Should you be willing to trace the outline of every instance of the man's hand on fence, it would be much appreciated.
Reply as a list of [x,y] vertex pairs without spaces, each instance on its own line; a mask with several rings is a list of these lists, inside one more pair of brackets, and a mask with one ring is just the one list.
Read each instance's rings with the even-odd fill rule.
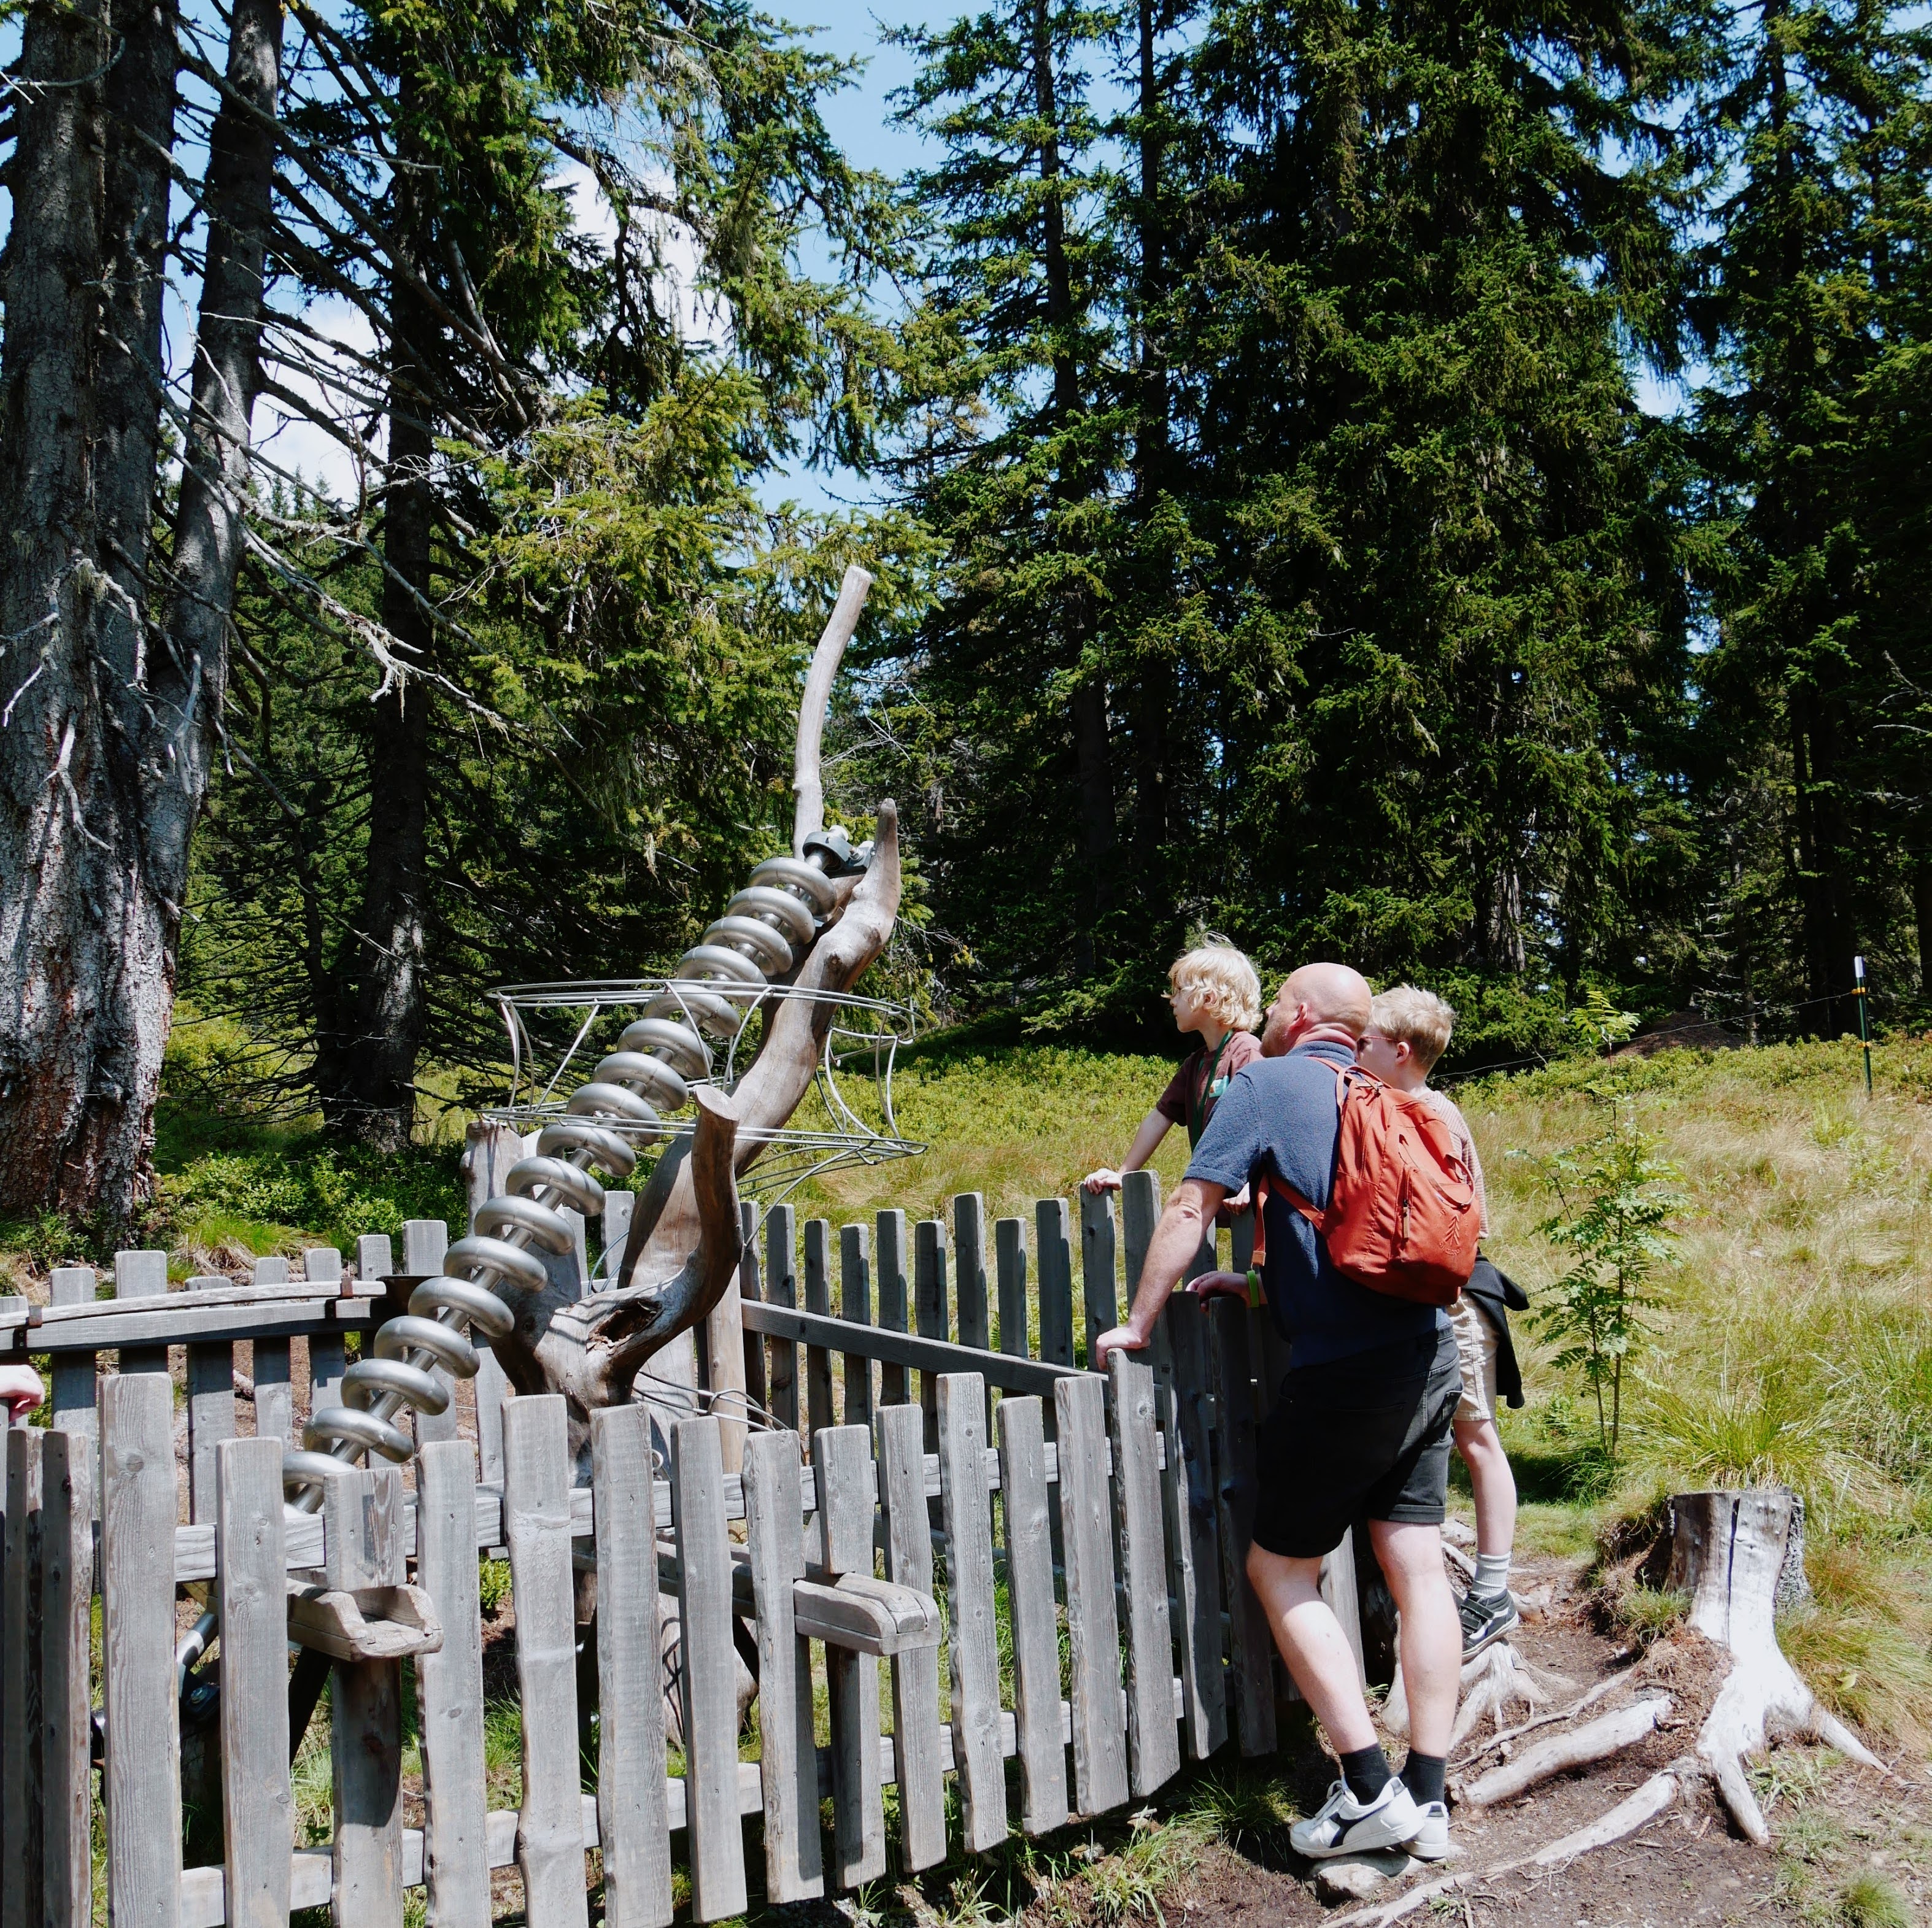
[[1228,1270],[1218,1270],[1201,1275],[1189,1282],[1187,1288],[1203,1300],[1221,1295],[1236,1297],[1247,1303],[1250,1299],[1250,1279],[1247,1273]]
[[1115,1351],[1138,1352],[1145,1348],[1149,1342],[1149,1336],[1138,1330],[1132,1324],[1119,1325],[1100,1334],[1094,1343],[1094,1369],[1105,1371],[1109,1354]]

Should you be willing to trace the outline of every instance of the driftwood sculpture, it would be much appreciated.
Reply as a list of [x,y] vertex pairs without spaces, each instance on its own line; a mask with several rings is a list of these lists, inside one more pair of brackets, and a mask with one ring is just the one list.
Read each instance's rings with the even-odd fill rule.
[[[1802,1568],[1796,1501],[1788,1490],[1771,1489],[1676,1495],[1668,1585],[1689,1594],[1688,1627],[1730,1657],[1730,1668],[1701,1726],[1694,1747],[1652,1774],[1597,1820],[1528,1854],[1424,1883],[1387,1902],[1333,1918],[1330,1928],[1387,1928],[1453,1891],[1480,1889],[1507,1873],[1556,1867],[1634,1834],[1678,1801],[1688,1783],[1708,1777],[1741,1833],[1760,1845],[1769,1840],[1764,1816],[1744,1770],[1744,1759],[1779,1738],[1816,1738],[1862,1768],[1889,1771],[1845,1724],[1823,1708],[1783,1654],[1775,1636],[1774,1614],[1782,1577]],[[1459,1804],[1478,1810],[1520,1795],[1562,1773],[1612,1758],[1658,1731],[1670,1717],[1671,1699],[1653,1692],[1527,1748],[1502,1765],[1450,1784]],[[1565,1723],[1626,1684],[1620,1675],[1594,1688],[1570,1705],[1504,1731],[1477,1747],[1472,1766],[1493,1748],[1544,1726]],[[1465,1688],[1489,1687],[1498,1711],[1503,1699],[1494,1684],[1518,1665],[1484,1657],[1465,1672]],[[1459,1742],[1470,1730],[1458,1722]]]
[[[446,1257],[442,1274],[416,1284],[406,1316],[390,1321],[343,1380],[344,1405],[317,1412],[285,1461],[284,1482],[296,1505],[314,1510],[327,1479],[370,1452],[400,1462],[414,1451],[404,1411],[446,1411],[452,1376],[472,1376],[479,1364],[469,1330],[483,1334],[518,1393],[563,1395],[580,1458],[586,1452],[590,1412],[628,1399],[639,1371],[652,1356],[708,1316],[724,1293],[741,1255],[736,1180],[810,1089],[837,1002],[882,952],[893,928],[902,890],[896,810],[889,799],[879,805],[874,838],[858,852],[824,823],[819,750],[829,694],[872,579],[850,568],[807,676],[796,740],[792,854],[766,860],[674,970],[674,979],[541,1132],[535,1155],[518,1159]],[[574,1228],[561,1209],[601,1213],[604,1192],[594,1171],[622,1178],[635,1167],[635,1144],[665,1135],[658,1111],[694,1102],[695,1130],[674,1138],[638,1201],[617,1285],[580,1297]],[[833,996],[772,1000],[758,1057],[728,1097],[710,1084],[712,1039],[731,1038],[774,983]]]

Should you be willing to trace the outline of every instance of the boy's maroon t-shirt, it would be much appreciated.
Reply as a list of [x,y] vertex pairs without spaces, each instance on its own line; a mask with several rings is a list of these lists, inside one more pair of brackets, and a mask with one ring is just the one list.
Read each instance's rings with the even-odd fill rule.
[[1172,1123],[1186,1126],[1195,1139],[1213,1114],[1215,1103],[1232,1075],[1261,1056],[1260,1039],[1252,1032],[1234,1030],[1225,1038],[1218,1056],[1202,1047],[1184,1059],[1154,1108]]

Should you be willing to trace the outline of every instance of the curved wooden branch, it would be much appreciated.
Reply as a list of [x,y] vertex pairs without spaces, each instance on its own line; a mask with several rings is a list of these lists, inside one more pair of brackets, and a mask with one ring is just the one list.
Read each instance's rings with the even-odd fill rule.
[[794,856],[802,858],[806,837],[824,828],[820,753],[824,727],[832,688],[844,650],[854,633],[874,577],[854,564],[845,571],[839,595],[814,652],[800,706],[795,743]]

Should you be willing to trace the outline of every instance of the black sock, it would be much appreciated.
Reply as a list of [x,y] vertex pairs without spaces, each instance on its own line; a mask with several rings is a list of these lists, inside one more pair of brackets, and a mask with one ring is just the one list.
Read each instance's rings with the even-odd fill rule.
[[1374,1802],[1391,1777],[1391,1771],[1379,1745],[1372,1744],[1361,1750],[1340,1754],[1340,1762],[1349,1792],[1358,1803],[1366,1804]]
[[1425,1756],[1411,1750],[1400,1776],[1406,1789],[1420,1806],[1445,1801],[1446,1757]]

